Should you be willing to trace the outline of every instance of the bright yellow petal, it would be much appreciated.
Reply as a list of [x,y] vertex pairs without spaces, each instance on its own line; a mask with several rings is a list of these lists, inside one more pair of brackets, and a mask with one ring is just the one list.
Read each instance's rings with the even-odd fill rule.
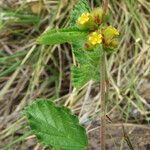
[[111,26],[109,28],[111,33],[115,35],[119,35],[119,33],[117,29]]
[[90,13],[83,13],[78,19],[78,24],[81,24],[82,25],[89,21],[90,17]]
[[102,42],[102,35],[97,32],[93,32],[89,37],[88,41],[89,39],[89,43],[93,44],[91,45],[101,44]]

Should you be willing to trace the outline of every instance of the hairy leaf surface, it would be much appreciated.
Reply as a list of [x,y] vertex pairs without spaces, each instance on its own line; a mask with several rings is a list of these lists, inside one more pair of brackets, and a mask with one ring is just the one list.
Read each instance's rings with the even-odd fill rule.
[[75,27],[70,27],[72,28],[60,29],[55,29],[48,31],[43,34],[38,38],[37,43],[41,44],[50,45],[56,44],[60,44],[68,42],[71,43],[76,41],[77,40],[86,38],[86,37],[88,33],[85,31],[81,31],[77,28]]
[[82,86],[88,82],[90,80],[99,81],[100,79],[100,71],[99,73],[100,67],[100,60],[103,52],[102,47],[102,46],[96,48],[92,51],[90,51],[84,50],[84,48],[81,44],[83,43],[80,41],[81,42],[73,43],[73,51],[77,61],[78,61],[79,65],[77,66],[73,66],[72,69],[72,81],[74,86],[78,88]]
[[27,107],[26,112],[28,118],[29,124],[34,133],[37,137],[39,141],[40,142],[44,144],[44,145],[51,146],[55,149],[70,150],[85,150],[87,146],[87,138],[85,130],[82,126],[79,125],[79,121],[77,117],[73,115],[72,114],[70,110],[64,107],[61,107],[55,106],[53,102],[46,100],[39,100],[35,102],[31,105],[32,106]]

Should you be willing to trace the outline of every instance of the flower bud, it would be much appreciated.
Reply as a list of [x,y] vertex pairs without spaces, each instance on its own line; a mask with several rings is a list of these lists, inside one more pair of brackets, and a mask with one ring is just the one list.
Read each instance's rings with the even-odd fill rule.
[[84,45],[84,49],[88,51],[92,51],[93,49],[93,45],[89,44],[91,43],[86,42]]
[[94,21],[97,25],[99,25],[103,23],[108,21],[109,19],[109,17],[110,15],[108,10],[105,17],[105,20],[102,20],[103,13],[103,9],[99,7],[94,9],[93,10],[91,13],[92,16]]
[[111,42],[112,47],[117,47],[119,42],[118,43],[118,39],[113,39]]

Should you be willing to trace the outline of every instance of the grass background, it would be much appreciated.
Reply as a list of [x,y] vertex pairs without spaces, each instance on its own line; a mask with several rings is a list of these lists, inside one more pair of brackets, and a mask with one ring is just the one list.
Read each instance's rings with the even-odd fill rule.
[[[69,44],[50,46],[45,46],[37,45],[35,41],[46,29],[65,27],[69,26],[70,16],[72,9],[78,0],[45,0],[41,1],[35,0],[1,0],[0,3],[0,149],[26,150],[30,149],[37,150],[45,149],[42,145],[38,144],[34,136],[30,134],[30,130],[28,126],[22,110],[28,105],[32,103],[35,99],[45,97],[60,104],[67,106],[76,114],[80,117],[80,122],[86,127],[89,134],[89,141],[90,145],[94,150],[98,149],[98,138],[99,115],[101,111],[99,99],[99,86],[92,81],[79,90],[73,89],[70,78],[71,76],[70,71],[71,65],[76,61],[72,55],[71,48]],[[126,141],[123,135],[122,126],[124,122],[125,129],[135,150],[149,150],[150,148],[150,85],[150,4],[149,0],[110,0],[109,7],[112,17],[109,23],[117,27],[121,35],[119,47],[113,55],[107,57],[107,71],[109,79],[109,94],[107,100],[107,114],[112,122],[107,124],[107,149],[112,149],[116,150],[120,149],[129,149]],[[103,4],[101,0],[91,0],[89,2],[92,8]]]

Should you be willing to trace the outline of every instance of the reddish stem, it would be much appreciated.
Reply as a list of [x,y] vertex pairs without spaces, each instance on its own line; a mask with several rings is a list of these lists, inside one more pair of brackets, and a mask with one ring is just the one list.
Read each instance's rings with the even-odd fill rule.
[[[106,95],[105,91],[106,87],[105,70],[105,53],[104,51],[102,58],[101,57],[100,71],[101,75],[100,79],[101,79],[100,83],[101,93],[101,112],[103,113],[101,117],[100,128],[100,150],[105,150],[105,130],[106,114],[105,99],[105,93]],[[103,22],[105,19],[108,7],[108,0],[104,0],[103,10],[103,14],[102,18]]]
[[106,15],[108,7],[108,0],[104,0],[103,11],[102,21],[103,20],[105,20]]

